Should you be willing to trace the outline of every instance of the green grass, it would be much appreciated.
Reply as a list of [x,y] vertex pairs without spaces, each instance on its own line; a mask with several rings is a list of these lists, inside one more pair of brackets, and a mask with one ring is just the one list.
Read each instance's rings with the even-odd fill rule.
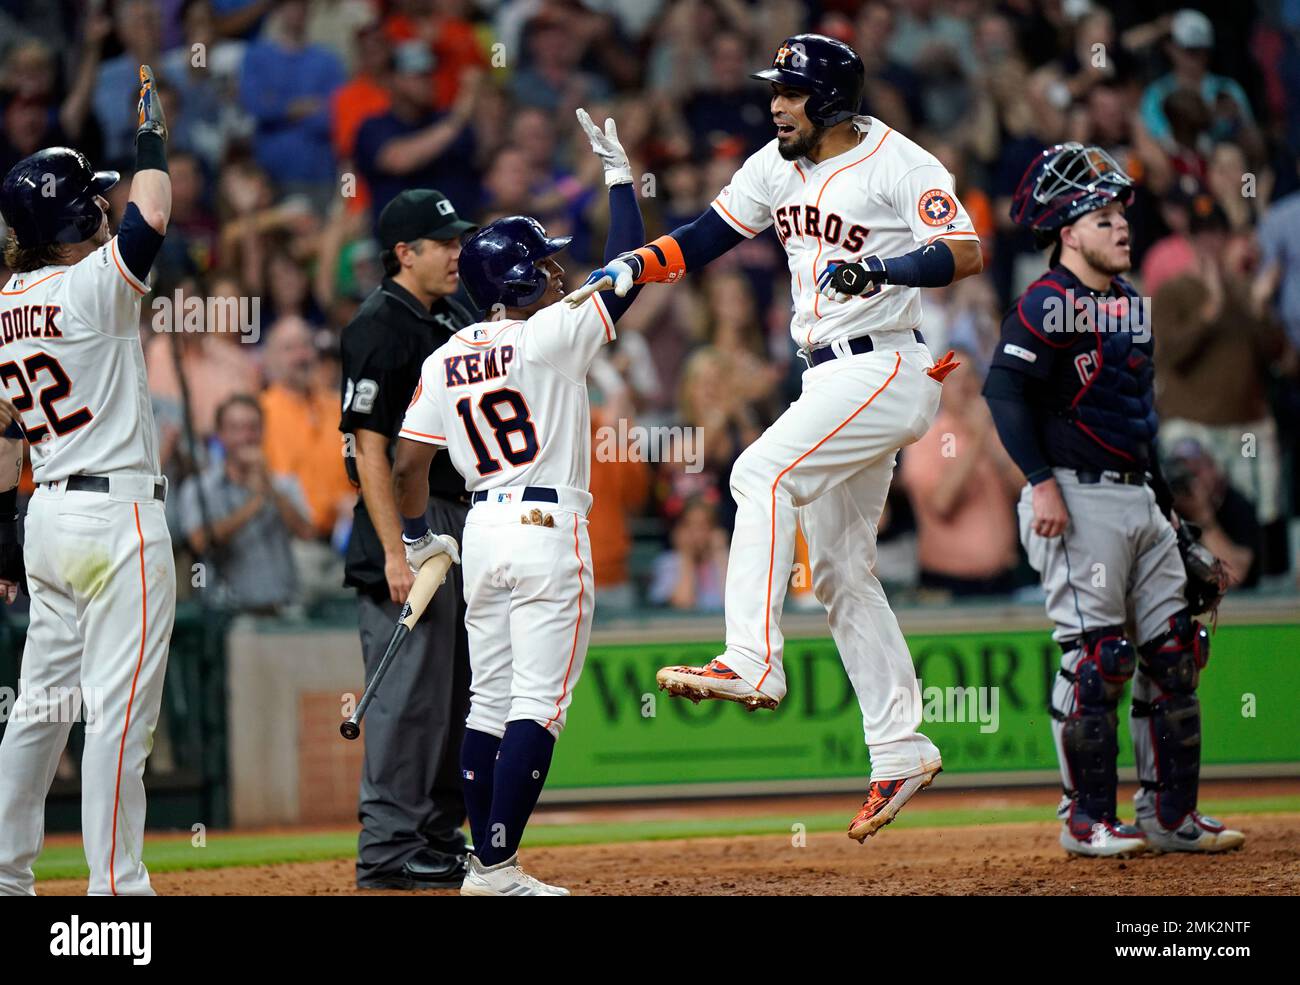
[[[188,836],[157,835],[146,839],[145,861],[152,872],[159,872],[332,860],[353,858],[356,848],[356,830],[271,835],[209,832],[205,848],[194,848]],[[847,811],[801,815],[794,811],[784,816],[746,816],[566,824],[534,824],[527,833],[525,845],[535,847],[745,835],[791,835],[794,824],[802,824],[807,833],[838,832],[847,824]],[[973,825],[1044,822],[1052,820],[1052,807],[1045,802],[1043,806],[975,809],[906,810],[894,824],[900,828],[941,828]],[[1300,812],[1300,795],[1206,800],[1200,808],[1210,815]],[[80,845],[48,846],[34,868],[38,880],[86,878],[87,871]]]

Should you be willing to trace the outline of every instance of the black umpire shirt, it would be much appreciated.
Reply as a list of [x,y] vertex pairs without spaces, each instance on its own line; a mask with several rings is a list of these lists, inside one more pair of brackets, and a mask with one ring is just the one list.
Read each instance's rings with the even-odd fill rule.
[[[347,434],[363,428],[389,436],[388,454],[391,462],[399,429],[418,382],[423,361],[458,330],[478,320],[465,305],[452,298],[440,298],[426,310],[412,294],[388,277],[365,301],[342,333],[341,348],[343,387],[340,430]],[[384,568],[384,551],[361,496],[356,504],[345,566],[345,585],[387,596]],[[434,457],[429,476],[431,496],[467,502],[465,484],[445,454]],[[354,454],[345,457],[349,478],[360,487]]]

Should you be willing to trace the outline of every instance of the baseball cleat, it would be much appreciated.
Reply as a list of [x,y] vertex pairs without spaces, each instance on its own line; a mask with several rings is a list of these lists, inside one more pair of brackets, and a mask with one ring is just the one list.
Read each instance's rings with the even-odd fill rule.
[[1139,828],[1114,821],[1099,821],[1092,824],[1081,837],[1067,822],[1063,826],[1058,840],[1067,853],[1077,856],[1092,857],[1116,857],[1138,854],[1148,849],[1147,840]]
[[851,822],[848,829],[848,836],[862,843],[881,828],[892,822],[902,808],[914,794],[928,786],[942,770],[941,762],[926,765],[923,772],[907,778],[871,782],[868,796],[861,809]]
[[1244,833],[1226,827],[1215,819],[1192,810],[1175,830],[1166,828],[1154,817],[1138,819],[1138,824],[1144,835],[1150,849],[1156,852],[1194,852],[1215,853],[1228,851],[1242,847],[1245,840]]
[[492,866],[484,866],[473,853],[467,857],[467,871],[460,889],[461,896],[570,896],[570,890],[544,883],[523,871],[518,862],[518,853],[505,861]]
[[656,678],[659,688],[673,696],[690,698],[695,704],[704,699],[719,699],[733,701],[741,704],[751,711],[760,708],[771,710],[777,708],[777,700],[764,694],[748,684],[737,674],[716,658],[703,667],[677,666],[664,668],[658,671]]

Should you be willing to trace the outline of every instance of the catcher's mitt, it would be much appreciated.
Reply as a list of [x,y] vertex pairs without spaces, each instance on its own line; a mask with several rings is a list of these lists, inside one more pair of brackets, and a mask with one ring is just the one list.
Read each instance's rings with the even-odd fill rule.
[[1200,530],[1195,525],[1183,520],[1176,531],[1179,551],[1186,571],[1186,585],[1185,592],[1190,614],[1196,615],[1206,612],[1215,614],[1227,588],[1227,576],[1221,561],[1199,542]]

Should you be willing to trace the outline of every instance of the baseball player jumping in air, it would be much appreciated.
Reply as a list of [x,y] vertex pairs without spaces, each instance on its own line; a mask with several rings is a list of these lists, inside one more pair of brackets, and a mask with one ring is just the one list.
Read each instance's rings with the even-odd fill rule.
[[[1048,272],[1025,291],[1008,313],[984,390],[1001,440],[1028,480],[1019,501],[1020,535],[1032,566],[1040,573],[1062,658],[1049,709],[1063,783],[1060,844],[1072,855],[1117,856],[1145,850],[1216,852],[1241,846],[1245,836],[1197,812],[1201,738],[1197,680],[1209,657],[1209,634],[1193,616],[1216,605],[1224,587],[1213,557],[1195,542],[1190,524],[1178,524],[1155,451],[1154,367],[1150,312],[1123,275],[1130,267],[1129,229],[1124,213],[1133,182],[1103,149],[1070,142],[1044,150],[1026,172],[1012,202],[1012,218],[1053,249]],[[1130,723],[1141,786],[1135,797],[1137,826],[1121,824],[1117,816],[1117,703],[1129,678],[1134,680]]]
[[[479,307],[505,317],[463,328],[424,362],[420,382],[401,428],[394,470],[394,485],[412,569],[436,554],[455,551],[454,541],[429,532],[424,519],[429,463],[444,446],[466,483],[473,503],[465,529],[463,572],[472,676],[471,703],[461,760],[473,849],[461,894],[479,896],[568,896],[568,890],[539,882],[519,868],[517,848],[547,777],[553,750],[585,658],[594,608],[591,550],[588,537],[590,433],[586,375],[601,346],[615,339],[614,324],[632,302],[636,293],[594,295],[575,309],[561,304],[563,270],[552,257],[567,246],[571,237],[548,238],[537,220],[516,216],[495,221],[467,239],[459,260],[460,278]],[[603,165],[612,213],[605,255],[608,260],[645,240],[629,164],[611,119],[602,133],[581,109],[577,115]]]
[[20,692],[0,745],[0,894],[34,894],[32,865],[43,844],[45,798],[80,705],[87,726],[81,773],[83,834],[91,895],[153,895],[141,854],[146,810],[143,772],[160,706],[176,593],[173,554],[163,508],[167,490],[161,471],[139,331],[147,275],[162,244],[172,205],[165,150],[167,132],[151,69],[141,65],[135,176],[117,236],[110,235],[103,193],[119,179],[116,172],[93,172],[85,156],[68,148],[44,149],[13,166],[0,187],[0,209],[10,229],[4,260],[13,274],[0,292],[0,385],[18,411],[37,487],[26,514],[24,550],[17,552],[16,481],[22,453],[11,440],[0,455],[0,550],[0,591],[12,601],[14,585],[27,584],[32,611],[21,668]]
[[903,636],[874,572],[877,528],[899,449],[923,436],[937,412],[942,378],[956,365],[947,356],[936,366],[917,328],[921,319],[919,288],[944,286],[983,269],[979,238],[954,193],[952,178],[932,155],[877,119],[858,114],[864,86],[864,64],[850,46],[823,36],[806,34],[790,37],[777,50],[772,67],[753,76],[771,83],[776,138],[747,160],[703,216],[599,269],[567,300],[580,304],[589,293],[612,285],[619,296],[636,284],[675,281],[774,224],[787,253],[793,300],[792,334],[806,363],[801,397],[735,462],[730,483],[738,509],[726,580],[726,652],[703,667],[669,667],[658,672],[659,686],[678,696],[735,700],[750,707],[775,708],[786,692],[780,621],[799,523],[808,541],[815,595],[828,610],[830,628],[860,703],[871,761],[869,795],[847,832],[860,842],[884,825],[941,770],[940,750],[918,730],[920,704],[915,673]]

